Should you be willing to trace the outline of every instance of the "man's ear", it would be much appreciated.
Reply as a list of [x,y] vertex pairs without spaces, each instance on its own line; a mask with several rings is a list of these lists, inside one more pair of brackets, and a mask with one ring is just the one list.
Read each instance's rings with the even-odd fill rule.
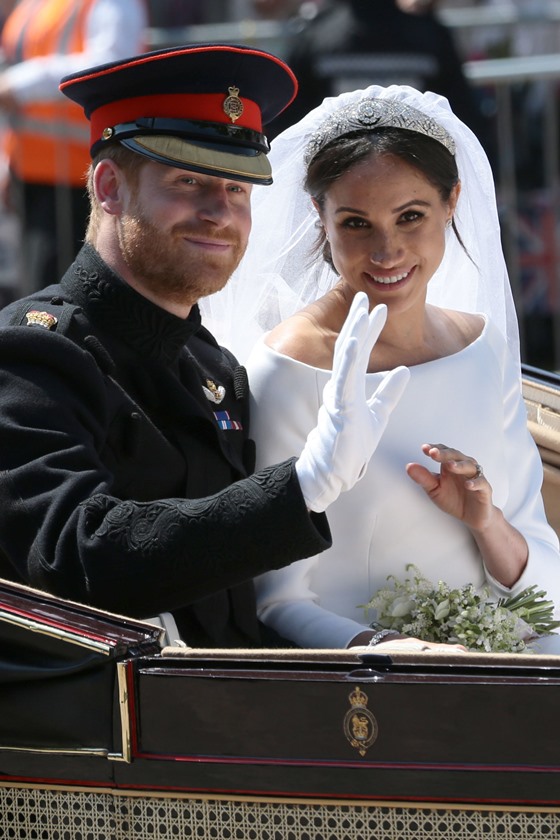
[[120,215],[124,208],[128,190],[125,177],[123,172],[113,160],[109,159],[101,159],[95,168],[93,175],[93,188],[97,199],[100,205],[107,214],[112,215]]

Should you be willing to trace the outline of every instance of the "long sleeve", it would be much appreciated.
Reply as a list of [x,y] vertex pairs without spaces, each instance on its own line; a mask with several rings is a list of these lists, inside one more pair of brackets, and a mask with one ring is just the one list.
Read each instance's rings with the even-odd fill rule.
[[[315,425],[324,387],[330,375],[328,371],[318,371],[281,356],[260,343],[250,357],[247,365],[252,395],[253,434],[257,442],[257,469],[300,455],[308,434]],[[346,647],[353,637],[364,629],[364,625],[326,609],[318,603],[319,597],[311,588],[311,581],[317,566],[322,561],[319,555],[293,563],[284,569],[265,574],[256,580],[256,586],[260,618],[285,638],[293,640],[302,647]]]
[[[175,466],[182,461],[180,451],[168,443],[157,427],[112,384],[89,352],[67,338],[38,328],[9,327],[0,331],[0,427],[3,433],[0,454],[0,574],[70,598],[117,611],[143,616],[190,604],[212,592],[245,581],[259,573],[321,550],[331,544],[324,516],[309,516],[298,485],[293,459],[230,484],[219,450],[206,450],[205,435],[199,434],[186,461],[194,471],[202,458],[212,480],[224,470],[223,488],[208,495],[183,498],[179,490],[187,488]],[[132,447],[133,430],[120,421],[134,419],[141,446]],[[196,430],[202,422],[196,417],[182,419]],[[169,404],[162,415],[167,426],[172,415]],[[173,487],[175,495],[161,496],[166,487]],[[121,476],[121,487],[117,487],[116,474]]]
[[488,580],[497,595],[515,594],[527,586],[534,585],[546,590],[547,594],[556,604],[557,617],[560,617],[560,562],[558,537],[547,522],[541,492],[543,477],[542,462],[527,426],[527,415],[522,393],[518,366],[511,357],[504,342],[494,336],[493,345],[503,376],[502,394],[503,414],[503,441],[507,487],[502,507],[505,518],[526,538],[529,550],[529,559],[523,574],[510,590],[487,575]]
[[[487,324],[480,338],[459,354],[411,368],[411,379],[363,479],[326,510],[334,541],[331,550],[263,575],[256,583],[261,618],[283,635],[304,646],[343,647],[374,618],[360,608],[391,576],[404,577],[408,563],[414,563],[431,581],[446,580],[452,587],[472,583],[477,589],[487,585],[496,598],[534,584],[545,590],[560,612],[560,558],[557,535],[547,523],[541,494],[542,464],[527,427],[525,408],[520,387],[519,370],[498,330]],[[529,560],[524,573],[509,591],[487,574],[474,540],[462,523],[439,510],[406,474],[406,463],[422,460],[421,444],[435,441],[454,446],[480,461],[492,486],[495,504],[502,509],[507,520],[525,536],[529,546]],[[253,395],[253,430],[261,466],[298,454],[314,422],[328,374],[279,355],[261,343],[249,358],[248,367]],[[378,375],[370,374],[368,387],[374,389]]]

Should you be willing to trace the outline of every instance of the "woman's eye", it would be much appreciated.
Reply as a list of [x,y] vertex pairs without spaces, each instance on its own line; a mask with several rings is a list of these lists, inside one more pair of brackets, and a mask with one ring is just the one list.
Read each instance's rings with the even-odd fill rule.
[[418,211],[414,210],[410,210],[402,214],[400,221],[404,222],[413,222],[423,218],[424,214]]
[[361,228],[367,226],[367,221],[360,217],[349,217],[343,221],[343,226],[350,228]]

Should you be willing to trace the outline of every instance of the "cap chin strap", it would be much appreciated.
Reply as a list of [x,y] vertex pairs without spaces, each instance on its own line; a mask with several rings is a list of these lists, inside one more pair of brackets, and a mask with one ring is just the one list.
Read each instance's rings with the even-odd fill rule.
[[140,118],[134,121],[105,127],[101,133],[101,137],[93,143],[91,151],[92,156],[98,153],[106,142],[125,139],[141,135],[153,135],[175,137],[194,142],[209,143],[216,145],[221,143],[226,151],[234,153],[239,149],[239,154],[268,153],[270,149],[266,136],[252,129],[223,123],[213,123],[202,121],[156,118]]

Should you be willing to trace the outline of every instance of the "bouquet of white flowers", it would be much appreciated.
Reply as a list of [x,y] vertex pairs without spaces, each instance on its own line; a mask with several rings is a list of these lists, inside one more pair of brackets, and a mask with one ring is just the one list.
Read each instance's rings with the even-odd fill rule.
[[414,565],[410,564],[406,567],[410,575],[401,581],[392,576],[387,577],[392,586],[378,591],[367,604],[361,605],[367,613],[375,609],[376,619],[370,626],[377,628],[390,628],[404,635],[420,638],[425,641],[464,645],[468,650],[490,652],[520,652],[525,650],[527,640],[547,634],[560,627],[560,622],[553,619],[553,602],[546,600],[546,593],[535,586],[528,587],[516,596],[493,601],[487,588],[477,592],[471,583],[454,589],[440,580],[436,586],[424,577]]

